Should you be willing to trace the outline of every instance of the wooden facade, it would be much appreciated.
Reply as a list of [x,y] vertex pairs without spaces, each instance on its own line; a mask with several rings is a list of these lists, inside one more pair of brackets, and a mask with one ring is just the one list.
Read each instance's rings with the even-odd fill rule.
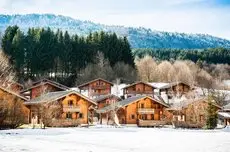
[[156,88],[149,84],[144,82],[137,82],[132,84],[128,86],[127,85],[124,89],[123,87],[123,92],[124,96],[128,97],[126,98],[131,97],[137,95],[144,95],[153,96],[154,92],[154,88],[155,90]]
[[49,102],[48,106],[49,105],[53,103],[57,103],[54,105],[58,105],[61,107],[59,112],[58,110],[59,115],[60,113],[59,117],[57,117],[53,118],[52,126],[71,126],[74,122],[78,121],[79,124],[89,124],[89,118],[92,122],[93,112],[91,108],[91,107],[95,107],[97,104],[92,100],[84,96],[77,92],[72,90],[67,90],[69,91],[64,91],[54,92],[48,93],[42,96],[29,101],[29,102],[25,103],[30,110],[30,122],[31,124],[34,120],[36,123],[40,123],[41,116],[40,115],[40,105]]
[[[204,98],[205,99],[198,99],[185,102],[177,105],[173,107],[173,106],[167,109],[167,115],[168,119],[172,122],[180,122],[188,127],[193,127],[200,128],[205,126],[206,125],[207,115],[208,104],[208,100]],[[218,111],[221,107],[217,105],[217,104],[213,102],[213,104],[216,108],[216,111]]]
[[109,105],[114,104],[120,100],[120,98],[114,95],[110,94],[108,95],[103,95],[98,97],[94,99],[93,100],[98,104],[97,108],[98,106],[98,109],[105,107]]
[[[166,107],[168,107],[168,105],[161,101],[158,101],[153,98],[149,96],[135,96],[123,100],[117,103],[118,110],[116,110],[116,113],[120,124],[135,124],[139,126],[153,126],[157,123],[161,122],[162,125],[163,121],[163,112]],[[99,113],[104,113],[109,114],[110,110],[106,106],[103,110],[103,108],[98,110]]]
[[112,83],[106,80],[100,78],[93,80],[89,82],[83,84],[77,87],[80,89],[80,92],[84,91],[88,91],[88,96],[92,98],[102,95],[106,95],[111,94],[111,88],[113,85]]
[[[114,95],[110,94],[108,95],[102,95],[94,99],[93,99],[98,105],[97,104],[97,109],[100,109],[110,105],[114,105],[121,100],[120,99],[120,98]],[[104,120],[106,124],[108,120],[109,119],[107,114],[103,113],[99,114],[100,115],[96,114],[96,116],[98,119],[100,124],[104,124],[104,122],[101,122]]]
[[26,90],[21,91],[21,94],[29,99],[33,99],[40,96],[40,95],[50,92],[61,91],[68,90],[68,87],[67,87],[56,82],[45,79],[41,80],[37,82],[33,83],[31,87],[24,89]]
[[22,91],[24,87],[23,86],[22,84],[12,81],[13,82],[7,81],[2,82],[0,81],[2,87],[12,91],[19,94],[20,92],[21,91]]
[[226,104],[228,105],[223,106],[221,110],[219,110],[218,115],[219,119],[221,122],[221,124],[225,126],[229,126],[230,124],[230,104]]
[[185,83],[181,82],[175,82],[171,83],[167,85],[160,88],[159,87],[160,93],[161,95],[161,92],[165,92],[168,96],[169,99],[173,97],[173,96],[177,96],[179,97],[186,94],[193,89],[192,88],[190,85],[189,85]]

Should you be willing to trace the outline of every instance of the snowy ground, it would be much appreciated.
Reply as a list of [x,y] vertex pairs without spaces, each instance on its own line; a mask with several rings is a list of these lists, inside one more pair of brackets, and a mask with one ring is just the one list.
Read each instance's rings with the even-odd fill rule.
[[79,152],[152,152],[156,151],[163,152],[230,152],[230,132],[226,132],[219,130],[212,131],[186,130],[165,129],[143,128],[106,128],[94,127],[92,128],[56,128],[41,130],[43,129],[26,129],[8,130],[0,131],[0,151],[8,152],[31,151],[36,152],[40,151],[42,152],[47,151],[51,152],[64,151],[68,152],[72,151]]

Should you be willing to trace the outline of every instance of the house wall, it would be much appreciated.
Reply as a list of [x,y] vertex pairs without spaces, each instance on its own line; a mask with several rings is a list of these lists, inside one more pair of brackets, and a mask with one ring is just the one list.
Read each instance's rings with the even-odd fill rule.
[[[208,102],[204,101],[197,101],[190,104],[185,108],[179,111],[164,111],[164,113],[167,117],[167,120],[172,121],[183,121],[190,125],[195,125],[197,124],[199,126],[205,126],[207,118],[207,114]],[[216,108],[216,112],[218,110],[217,106]],[[179,119],[181,120],[178,120]]]
[[[68,120],[68,122],[71,122],[71,120],[79,120],[79,123],[82,124],[87,124],[88,122],[88,109],[92,104],[92,103],[75,94],[74,94],[67,96],[59,100],[59,102],[63,108],[66,107],[80,107],[80,111],[76,112],[64,112],[63,109],[60,111],[61,115],[61,117],[56,119],[61,120]],[[36,123],[40,123],[39,121],[40,117],[39,112],[39,105],[32,105],[27,107],[30,109],[30,122],[31,124],[33,120]],[[72,117],[72,119],[67,118],[67,113],[71,113],[70,114]],[[73,103],[73,105],[72,106],[68,105],[68,101],[72,101]],[[82,118],[79,117],[81,113],[82,117]]]
[[199,101],[201,102],[195,102],[192,104],[188,105],[188,106],[185,110],[185,121],[192,124],[197,123],[204,125],[205,125],[207,117],[206,111],[208,107],[208,103],[204,101]]
[[153,87],[147,85],[143,83],[139,83],[137,84],[136,84],[125,89],[125,94],[134,94],[132,95],[139,94],[149,94],[154,92],[154,91]]
[[118,99],[116,97],[112,97],[112,98],[105,99],[99,102],[98,103],[98,109],[102,108],[111,104],[118,102]]
[[177,85],[172,87],[172,89],[174,93],[178,93],[182,94],[190,91],[190,86],[189,86],[181,83]]
[[58,91],[60,91],[60,89],[56,87],[49,84],[43,84],[45,85],[41,85],[31,89],[31,99],[35,98],[39,96],[44,93]]
[[[88,109],[91,104],[89,101],[87,101],[79,96],[78,96],[74,94],[75,95],[71,95],[66,97],[61,101],[63,107],[64,106],[68,106],[68,101],[71,100],[73,101],[73,105],[75,106],[79,106],[80,108],[80,112],[74,112],[70,114],[72,114],[72,118],[75,119],[79,119],[81,124],[87,124],[88,122]],[[64,119],[66,119],[66,116],[68,112],[63,112],[62,117]],[[80,114],[82,114],[83,118],[79,118]]]
[[111,84],[106,82],[102,80],[99,80],[95,81],[89,84],[89,96],[103,95],[110,94],[111,92]]
[[[148,120],[161,120],[161,116],[163,111],[163,106],[160,104],[148,98],[144,99],[142,99],[137,101],[122,108],[118,111],[118,115],[119,121],[122,125],[123,123],[128,124],[137,124],[139,119],[142,119],[142,115],[145,115],[147,121]],[[141,108],[154,109],[154,114],[142,114],[138,113],[138,109]],[[134,115],[134,116],[132,119],[132,115]],[[143,108],[142,106],[143,103]]]

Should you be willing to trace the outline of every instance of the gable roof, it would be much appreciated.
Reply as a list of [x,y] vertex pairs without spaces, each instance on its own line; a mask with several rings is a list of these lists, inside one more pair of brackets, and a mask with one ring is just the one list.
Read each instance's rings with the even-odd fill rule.
[[112,85],[113,87],[113,83],[101,78],[97,78],[97,79],[92,80],[82,84],[78,86],[78,88],[82,88],[82,87],[86,86],[91,83],[99,80],[106,82]]
[[229,119],[230,119],[230,112],[224,112],[220,111],[222,112],[218,112],[218,116],[222,118]]
[[38,104],[50,102],[60,99],[64,97],[72,94],[76,94],[77,95],[94,104],[95,105],[97,105],[97,103],[91,99],[85,96],[74,90],[66,90],[68,91],[64,91],[50,92],[45,94],[30,100],[31,101],[25,102],[25,105],[29,105]]
[[[181,109],[186,108],[191,104],[192,104],[196,102],[200,102],[203,101],[208,103],[209,102],[207,97],[203,97],[196,99],[192,99],[183,101],[180,103],[173,103],[170,107],[170,108],[166,109],[170,111],[170,110],[172,111],[183,110]],[[214,102],[212,102],[215,107],[220,108],[222,107],[220,106],[213,101]]]
[[[134,96],[123,100],[119,102],[116,102],[115,105],[116,106],[120,108],[128,105],[138,101],[145,98],[148,98],[160,104],[161,104],[166,107],[169,107],[169,105],[162,101],[158,100],[156,100],[156,99],[149,96],[143,95],[139,95],[141,96]],[[98,113],[101,113],[106,112],[110,110],[112,110],[113,106],[114,105],[111,105],[107,106],[97,110]]]
[[99,102],[109,98],[114,98],[112,97],[119,99],[121,98],[117,96],[112,94],[107,94],[109,95],[101,95],[93,99],[94,101],[98,103]]
[[4,88],[0,86],[0,89],[11,94],[16,96],[24,100],[25,101],[29,100],[25,97],[15,92],[8,89]]
[[137,82],[136,82],[126,86],[127,87],[122,88],[125,89],[131,87],[140,83],[144,84],[151,87],[156,89],[156,87],[152,85],[150,84],[152,83],[142,82],[144,81],[139,81]]
[[70,88],[66,86],[61,84],[54,81],[52,81],[47,79],[43,79],[38,81],[37,81],[32,84],[32,86],[21,91],[21,93],[25,92],[33,88],[35,88],[42,85],[47,84],[49,84],[58,88],[62,90],[67,90]]
[[169,83],[163,82],[150,82],[152,83],[147,83],[153,86],[158,89],[159,88],[163,87],[167,85],[169,85]]
[[179,84],[183,84],[188,86],[191,87],[189,84],[179,81],[175,82],[172,82],[161,87],[158,88],[161,89],[166,89],[170,88],[174,86],[177,86]]
[[230,110],[230,103],[222,107],[222,110]]

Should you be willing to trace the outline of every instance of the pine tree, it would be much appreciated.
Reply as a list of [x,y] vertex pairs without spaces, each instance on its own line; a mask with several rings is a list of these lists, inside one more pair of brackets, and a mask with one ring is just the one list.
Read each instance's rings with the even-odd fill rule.
[[209,100],[207,109],[207,113],[206,128],[209,129],[214,129],[217,125],[217,115],[216,108],[213,104],[210,98]]

